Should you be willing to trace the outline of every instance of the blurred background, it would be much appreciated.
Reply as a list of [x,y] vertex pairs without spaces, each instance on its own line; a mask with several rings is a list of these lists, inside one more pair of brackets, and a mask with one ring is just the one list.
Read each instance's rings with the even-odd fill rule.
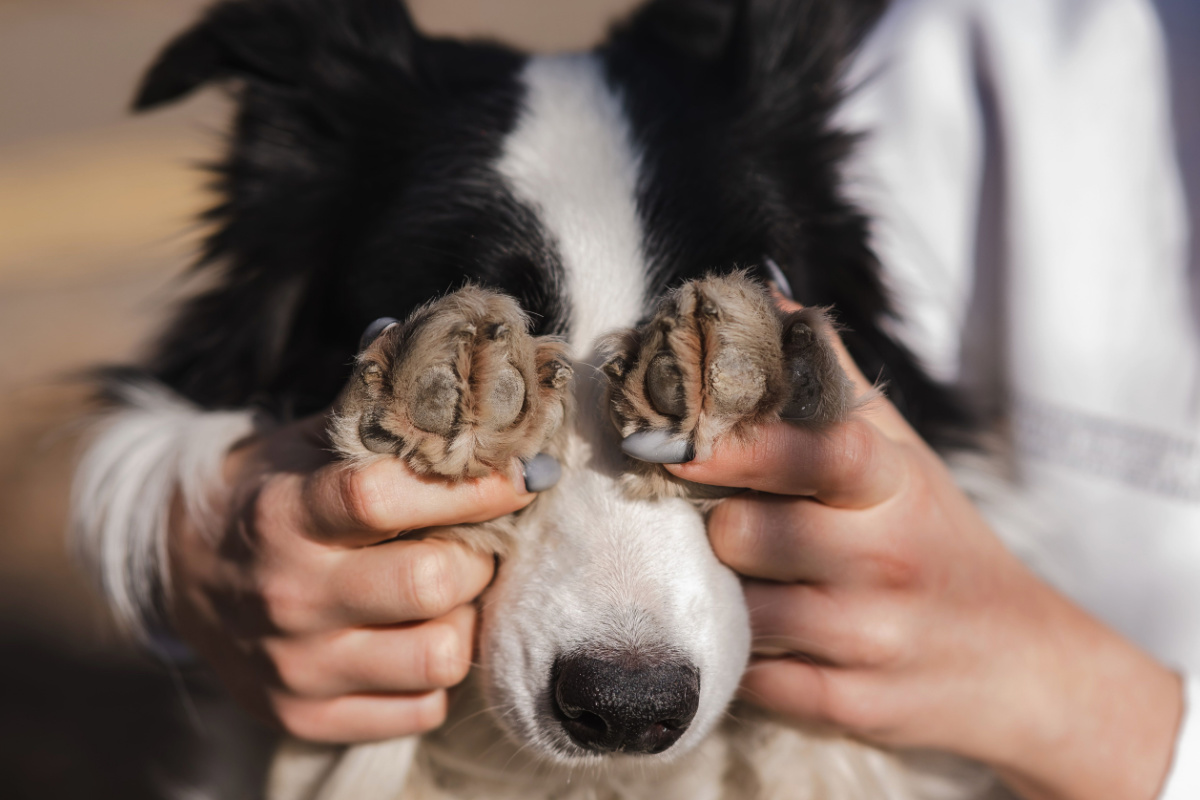
[[[88,366],[134,358],[186,285],[184,273],[200,233],[191,220],[207,203],[203,174],[193,167],[217,149],[228,109],[214,91],[145,118],[131,118],[124,111],[141,71],[168,38],[188,23],[205,3],[201,0],[0,0],[0,794],[7,798],[151,798],[179,785],[197,766],[180,763],[180,745],[202,739],[209,746],[251,753],[256,743],[235,737],[219,718],[212,690],[183,680],[122,644],[108,622],[102,603],[73,567],[63,545],[70,470],[78,448],[79,421],[86,409],[86,388],[68,378]],[[539,50],[576,48],[594,42],[612,19],[638,0],[410,0],[418,23],[429,32],[487,35]],[[1181,147],[1194,209],[1200,208],[1200,18],[1198,0],[1158,0],[1171,48]]]

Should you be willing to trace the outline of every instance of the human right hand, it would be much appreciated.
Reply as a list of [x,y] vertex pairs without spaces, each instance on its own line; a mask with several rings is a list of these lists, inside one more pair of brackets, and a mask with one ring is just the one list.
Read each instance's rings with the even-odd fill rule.
[[169,534],[170,608],[177,631],[211,666],[241,704],[294,736],[311,741],[344,743],[384,739],[423,732],[442,724],[446,711],[446,689],[462,681],[470,668],[476,612],[472,602],[493,578],[493,558],[451,541],[397,539],[401,533],[436,526],[481,522],[515,512],[533,501],[516,464],[513,473],[453,484],[417,476],[399,459],[385,459],[358,470],[334,461],[324,434],[324,416],[284,426],[238,447],[226,458],[225,475],[228,487],[219,517],[207,524],[176,503]]

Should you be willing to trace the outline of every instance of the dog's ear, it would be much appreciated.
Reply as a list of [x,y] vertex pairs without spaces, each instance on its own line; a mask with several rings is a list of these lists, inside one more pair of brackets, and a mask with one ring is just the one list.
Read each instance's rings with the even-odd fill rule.
[[752,91],[764,93],[763,100],[775,99],[780,91],[836,93],[833,88],[839,81],[846,65],[888,4],[887,0],[745,0],[746,9],[742,17],[742,26],[736,33],[731,46],[735,68],[739,70],[742,83]]
[[652,0],[615,31],[615,38],[633,42],[644,52],[652,50],[680,59],[693,68],[711,68],[729,74],[737,83],[749,89],[757,85],[787,83],[790,77],[811,81],[815,72],[839,70],[888,4],[888,0]]
[[627,36],[648,47],[659,48],[699,63],[711,62],[720,58],[728,49],[743,12],[748,4],[745,0],[654,0],[641,8],[616,32],[618,36]]
[[366,53],[412,74],[419,36],[402,0],[340,0],[331,3],[318,0],[227,0],[211,8],[198,23],[166,46],[147,73],[133,101],[133,110],[142,111],[177,100],[207,83],[235,80],[285,88],[298,85],[339,50]]

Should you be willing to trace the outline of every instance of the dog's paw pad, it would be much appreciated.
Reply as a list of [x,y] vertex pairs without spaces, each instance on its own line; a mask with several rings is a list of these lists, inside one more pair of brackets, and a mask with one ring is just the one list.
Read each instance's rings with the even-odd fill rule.
[[606,344],[609,354],[603,370],[609,376],[611,411],[629,454],[643,461],[669,463],[693,456],[705,457],[719,438],[777,418],[820,427],[846,418],[855,405],[853,387],[840,366],[828,336],[831,327],[822,312],[813,308],[789,314],[778,310],[764,286],[740,273],[691,281],[664,297],[650,320],[639,328],[613,335]]
[[357,360],[356,368],[335,409],[330,435],[338,452],[347,457],[361,460],[373,454],[391,454],[405,459],[417,472],[456,478],[476,477],[504,467],[514,458],[532,458],[563,422],[565,396],[572,373],[561,342],[529,336],[527,318],[513,298],[470,286],[423,307],[403,323],[377,324]]

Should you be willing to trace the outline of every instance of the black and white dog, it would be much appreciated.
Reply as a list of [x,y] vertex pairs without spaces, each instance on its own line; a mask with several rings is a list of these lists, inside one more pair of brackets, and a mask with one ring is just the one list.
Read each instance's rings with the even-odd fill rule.
[[[229,83],[239,106],[228,153],[217,169],[222,201],[207,217],[216,226],[200,262],[214,284],[185,305],[141,375],[124,377],[124,401],[82,466],[76,516],[118,608],[131,616],[154,598],[164,516],[176,485],[200,497],[226,446],[251,428],[251,409],[285,419],[335,406],[332,436],[340,452],[356,460],[402,457],[415,469],[455,480],[546,450],[562,461],[563,480],[520,515],[448,533],[499,553],[504,561],[484,605],[479,667],[458,696],[450,725],[427,737],[331,751],[286,747],[275,765],[274,793],[287,798],[882,798],[970,797],[978,790],[936,769],[835,737],[805,733],[729,707],[752,646],[738,578],[709,551],[702,509],[715,498],[623,454],[639,442],[703,454],[715,441],[772,417],[821,426],[851,414],[854,399],[827,346],[820,312],[777,313],[763,284],[787,286],[806,307],[832,307],[854,357],[926,437],[936,441],[961,429],[964,412],[884,329],[891,311],[868,240],[868,219],[843,195],[839,173],[855,139],[834,126],[847,60],[885,6],[885,0],[653,0],[592,53],[530,58],[498,45],[429,39],[415,29],[400,0],[226,0],[168,47],[150,72],[135,103],[140,110],[171,102],[209,82]],[[404,318],[364,344],[359,335],[374,319]]]

